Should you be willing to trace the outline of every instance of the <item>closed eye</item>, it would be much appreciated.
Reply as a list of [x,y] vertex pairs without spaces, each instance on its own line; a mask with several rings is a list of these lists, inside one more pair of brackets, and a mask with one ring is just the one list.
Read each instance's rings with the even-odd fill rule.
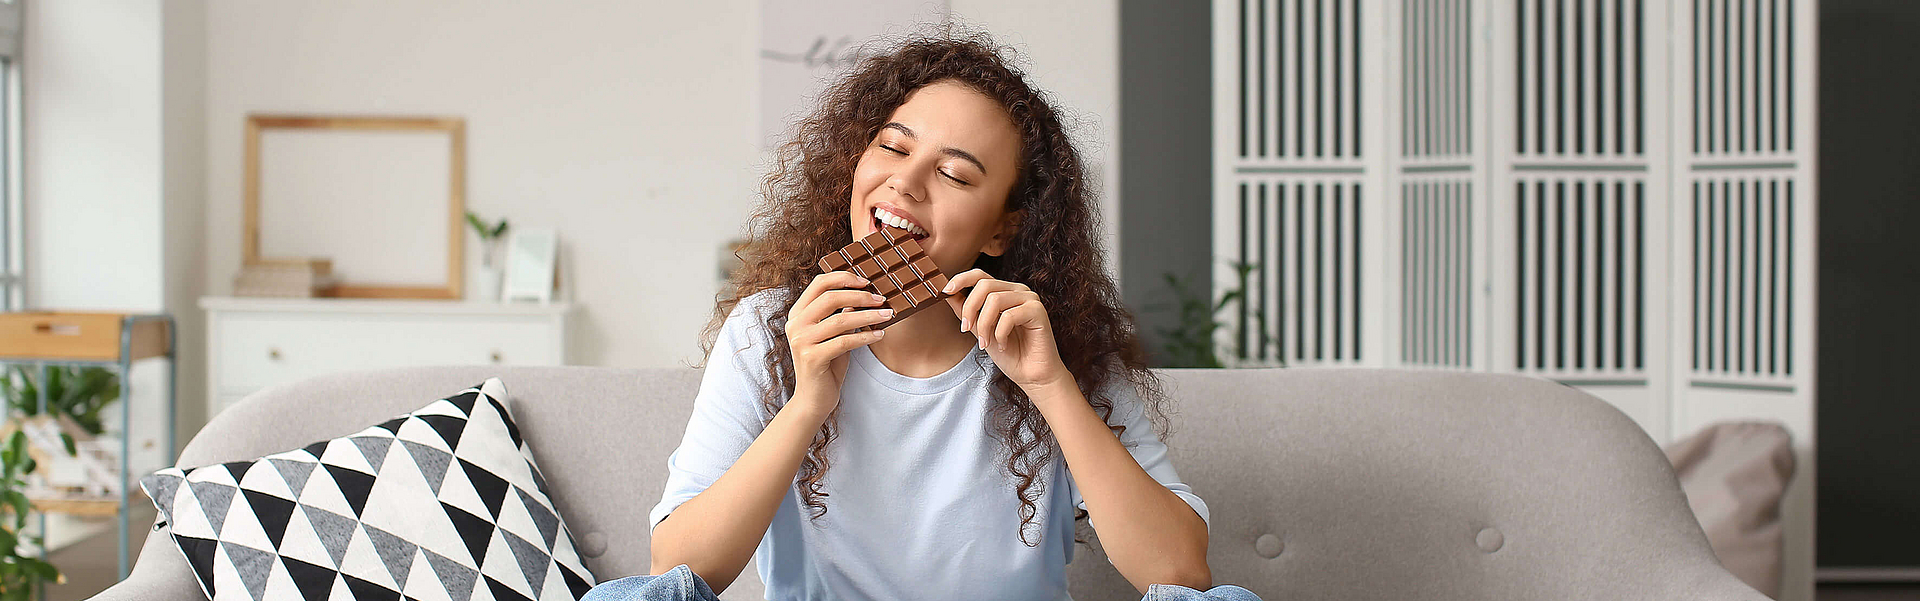
[[[961,185],[970,185],[970,183],[947,172],[941,171],[941,175]],[[883,144],[878,146],[886,151],[903,156],[909,153],[897,148]]]

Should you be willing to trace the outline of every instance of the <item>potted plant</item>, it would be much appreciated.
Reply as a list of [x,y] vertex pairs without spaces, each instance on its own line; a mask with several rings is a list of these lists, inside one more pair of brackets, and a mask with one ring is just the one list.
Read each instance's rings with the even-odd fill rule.
[[[41,467],[30,445],[24,420],[50,419],[72,424],[84,435],[97,436],[104,433],[103,413],[119,399],[120,379],[110,370],[98,367],[48,367],[42,382],[36,371],[15,364],[0,379],[0,394],[5,394],[6,408],[10,419],[4,444],[0,444],[0,519],[0,601],[32,600],[48,582],[65,582],[64,576],[47,561],[21,553],[22,546],[38,546],[42,538],[23,534],[32,510],[27,477]],[[77,442],[72,434],[62,430],[60,440],[68,455],[78,455]],[[46,402],[43,413],[41,403],[43,388]]]
[[[1210,299],[1205,290],[1195,290],[1194,283],[1171,272],[1164,273],[1164,277],[1177,305],[1178,317],[1176,326],[1157,328],[1156,332],[1161,335],[1166,364],[1160,367],[1189,368],[1217,368],[1228,367],[1230,361],[1236,366],[1242,362],[1232,361],[1238,350],[1231,347],[1224,349],[1229,360],[1223,361],[1220,345],[1215,343],[1215,335],[1226,323],[1216,318],[1217,314],[1231,303],[1241,302],[1245,295],[1248,274],[1257,264],[1229,262],[1237,272],[1237,286],[1225,289],[1218,299]],[[1270,340],[1263,327],[1259,333],[1260,341],[1256,344],[1267,345]],[[1265,317],[1256,313],[1249,318],[1264,327]],[[1149,309],[1165,309],[1166,304],[1149,305]]]
[[20,552],[23,546],[38,546],[40,538],[23,535],[31,510],[31,504],[25,492],[26,486],[25,477],[38,467],[27,450],[27,437],[23,431],[15,430],[0,447],[0,511],[6,515],[0,519],[0,601],[27,601],[35,598],[48,582],[65,583],[65,577],[47,561]]
[[481,264],[466,294],[472,300],[495,301],[499,300],[502,278],[502,270],[500,252],[504,235],[508,229],[508,222],[503,218],[496,224],[488,225],[473,212],[469,210],[466,214],[467,221],[482,241]]

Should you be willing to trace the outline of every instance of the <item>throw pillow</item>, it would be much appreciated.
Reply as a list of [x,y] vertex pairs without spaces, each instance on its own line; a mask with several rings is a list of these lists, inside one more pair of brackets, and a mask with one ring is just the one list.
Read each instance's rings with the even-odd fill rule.
[[485,383],[351,435],[256,459],[192,468],[167,468],[140,480],[209,598],[218,601],[369,599],[440,601],[575,600],[592,584],[524,439],[503,405],[505,387],[495,378]]

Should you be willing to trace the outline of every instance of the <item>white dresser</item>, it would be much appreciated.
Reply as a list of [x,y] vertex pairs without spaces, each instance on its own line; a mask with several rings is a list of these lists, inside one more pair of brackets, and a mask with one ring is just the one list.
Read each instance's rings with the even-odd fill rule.
[[569,303],[523,304],[412,300],[243,298],[239,297],[204,297],[199,304],[208,314],[208,418],[245,396],[265,387],[338,371],[426,365],[564,365]]

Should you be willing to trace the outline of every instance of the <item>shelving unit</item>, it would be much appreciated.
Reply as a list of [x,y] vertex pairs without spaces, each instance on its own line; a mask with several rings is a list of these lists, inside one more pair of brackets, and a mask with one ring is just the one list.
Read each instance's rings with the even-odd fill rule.
[[49,367],[101,367],[113,370],[120,383],[119,408],[121,419],[118,492],[106,498],[75,497],[30,499],[40,515],[41,532],[44,537],[46,512],[92,516],[115,516],[118,523],[118,577],[125,580],[131,569],[129,542],[131,503],[144,499],[144,495],[133,490],[131,469],[132,435],[130,374],[135,361],[153,358],[166,358],[168,375],[165,402],[164,465],[176,460],[175,417],[177,394],[176,324],[171,316],[164,314],[17,312],[0,314],[0,366],[17,365],[31,366],[38,374],[39,414],[46,414]]

